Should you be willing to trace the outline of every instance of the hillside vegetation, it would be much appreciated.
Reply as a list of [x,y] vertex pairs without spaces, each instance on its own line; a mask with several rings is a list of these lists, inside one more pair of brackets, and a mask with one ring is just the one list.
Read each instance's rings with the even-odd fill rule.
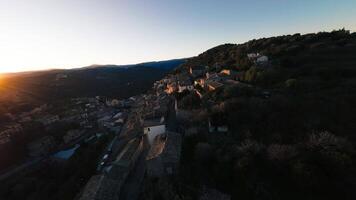
[[[175,71],[176,75],[182,73],[190,67],[199,66],[209,66],[208,70],[212,72],[227,68],[238,71],[238,80],[252,87],[241,87],[234,85],[227,85],[205,95],[200,103],[200,112],[191,121],[199,127],[209,117],[227,124],[230,132],[226,135],[212,135],[203,131],[185,138],[182,156],[182,188],[190,196],[193,187],[197,190],[203,185],[217,189],[232,195],[232,199],[354,199],[356,183],[356,156],[354,148],[356,144],[356,34],[343,30],[302,35],[298,34],[253,40],[243,44],[225,44],[209,50],[189,60]],[[258,53],[268,56],[269,64],[261,66],[250,61],[247,56],[251,53]]]

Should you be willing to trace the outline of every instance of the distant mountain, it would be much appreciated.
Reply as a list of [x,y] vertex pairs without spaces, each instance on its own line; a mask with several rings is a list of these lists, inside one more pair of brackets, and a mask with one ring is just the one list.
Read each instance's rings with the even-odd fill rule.
[[86,67],[80,69],[97,68],[120,68],[125,69],[135,67],[142,67],[153,68],[169,70],[173,69],[182,64],[187,60],[184,58],[182,59],[176,59],[161,61],[157,61],[141,63],[137,64],[121,65],[100,65],[96,64]]
[[166,73],[184,63],[185,59],[152,62],[133,65],[95,65],[76,69],[64,70],[59,69],[43,71],[8,74],[3,77],[5,83],[0,89],[2,94],[29,102],[34,101],[39,101],[44,102],[66,98],[96,96],[106,96],[120,98],[125,98],[142,93],[151,88],[153,82],[162,78]]

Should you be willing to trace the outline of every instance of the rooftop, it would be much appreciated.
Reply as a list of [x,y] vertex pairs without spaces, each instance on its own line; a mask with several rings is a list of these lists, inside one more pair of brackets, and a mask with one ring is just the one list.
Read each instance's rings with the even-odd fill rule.
[[155,126],[163,125],[165,120],[164,121],[164,117],[159,117],[161,118],[156,117],[158,118],[149,118],[144,120],[144,127],[148,127]]
[[215,81],[212,81],[208,83],[208,85],[214,88],[218,88],[223,86],[223,84]]
[[96,175],[92,177],[86,185],[79,200],[98,200],[96,199],[105,200],[112,200],[117,198],[117,188],[119,188],[119,186],[120,182],[112,180],[103,175]]

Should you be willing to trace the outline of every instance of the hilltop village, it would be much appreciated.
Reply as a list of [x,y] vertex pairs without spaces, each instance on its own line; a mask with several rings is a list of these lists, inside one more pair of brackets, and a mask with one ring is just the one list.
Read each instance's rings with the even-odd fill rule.
[[[199,131],[206,131],[212,134],[228,134],[229,130],[228,126],[219,118],[209,118],[197,124],[188,122],[195,117],[194,115],[206,111],[204,110],[185,108],[185,102],[179,96],[190,94],[199,99],[203,99],[206,94],[225,86],[252,87],[252,86],[239,82],[239,75],[236,71],[228,69],[218,69],[220,72],[209,72],[209,66],[195,66],[190,68],[185,73],[171,74],[160,80],[155,82],[151,91],[146,94],[132,98],[134,102],[126,123],[117,138],[119,145],[115,142],[110,145],[110,148],[117,148],[121,150],[109,150],[110,154],[103,155],[103,161],[100,167],[100,173],[91,178],[80,195],[80,200],[99,199],[137,199],[143,192],[147,191],[147,187],[153,187],[151,181],[163,178],[174,177],[178,172],[180,161],[183,137],[186,135],[198,134]],[[268,64],[268,57],[257,54],[252,54],[248,56],[261,67],[266,67]],[[221,194],[212,188],[204,192],[205,199],[210,197],[205,193],[210,191],[216,195],[221,195],[225,199],[229,199],[228,195]],[[148,198],[149,194],[145,194],[145,198]],[[212,107],[215,102],[210,102]],[[268,96],[265,91],[264,95]]]
[[[0,179],[4,183],[0,189],[0,197],[15,199],[31,199],[123,200],[192,199],[206,200],[255,199],[301,199],[305,196],[321,199],[337,198],[350,199],[354,192],[347,189],[355,186],[356,173],[353,166],[355,155],[353,144],[355,140],[354,131],[355,91],[354,71],[356,35],[344,30],[334,32],[302,35],[298,34],[255,40],[239,45],[228,44],[219,46],[188,60],[163,78],[154,82],[150,90],[142,94],[123,99],[102,96],[70,99],[50,104],[40,105],[31,111],[15,115],[8,114],[11,123],[5,124],[0,132],[0,147],[3,152],[14,151],[15,164],[3,167]],[[13,146],[25,147],[20,151]],[[58,79],[68,79],[59,75]],[[29,132],[33,134],[22,137]]]
[[239,45],[226,44],[211,49],[189,60],[162,79],[154,83],[152,90],[136,98],[136,108],[130,112],[135,124],[130,126],[138,131],[123,130],[120,135],[130,141],[116,157],[116,167],[106,168],[90,180],[79,195],[83,199],[235,199],[301,199],[307,195],[311,199],[330,199],[340,197],[348,199],[354,195],[350,189],[354,186],[354,152],[353,117],[355,95],[349,92],[354,90],[354,72],[355,34],[344,30],[302,35],[298,34],[255,40]]

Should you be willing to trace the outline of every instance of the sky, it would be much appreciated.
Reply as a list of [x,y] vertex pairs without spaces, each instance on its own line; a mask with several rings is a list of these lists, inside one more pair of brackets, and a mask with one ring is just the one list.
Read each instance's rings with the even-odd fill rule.
[[0,72],[11,72],[57,68],[70,68],[88,66],[94,64],[130,64],[143,62],[195,56],[215,46],[225,43],[242,43],[255,38],[267,37],[288,34],[327,31],[343,28],[356,32],[356,0],[350,0],[0,0]]

